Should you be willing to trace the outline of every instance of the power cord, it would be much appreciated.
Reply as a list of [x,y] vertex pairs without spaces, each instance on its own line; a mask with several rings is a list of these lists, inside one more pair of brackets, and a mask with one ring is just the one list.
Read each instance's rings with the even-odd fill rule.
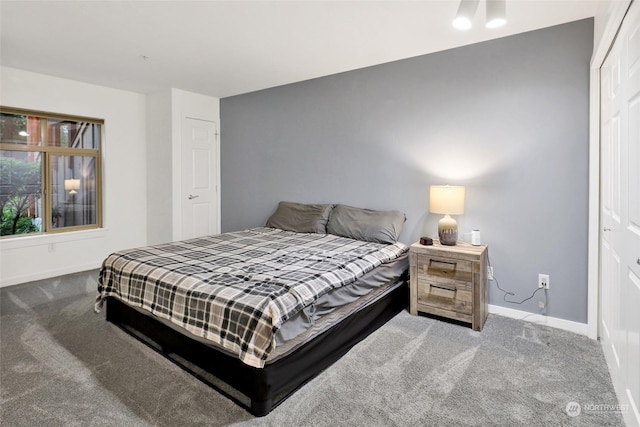
[[[508,303],[517,304],[521,304],[531,299],[535,296],[537,292],[544,289],[545,291],[545,301],[547,296],[546,289],[542,288],[538,288],[527,298],[521,301],[513,301],[507,300],[507,295],[512,296],[516,294],[505,290],[501,288],[498,281],[492,273],[492,279],[495,283],[498,289],[504,293],[503,300]],[[487,259],[489,267],[493,267],[491,265],[488,248],[487,250]],[[545,304],[545,313],[546,311],[546,302]]]

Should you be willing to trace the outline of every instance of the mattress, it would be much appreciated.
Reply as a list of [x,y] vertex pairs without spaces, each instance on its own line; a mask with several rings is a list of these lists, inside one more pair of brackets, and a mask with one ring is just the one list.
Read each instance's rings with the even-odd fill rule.
[[330,291],[318,299],[285,322],[278,330],[275,335],[276,343],[278,347],[298,336],[314,325],[318,320],[334,311],[338,308],[351,303],[366,295],[382,286],[395,282],[406,274],[408,270],[408,254],[406,253],[398,258],[382,264],[366,274],[353,283]]
[[[370,272],[341,292],[329,293],[326,298],[318,302],[317,309],[310,309],[315,315],[309,316],[310,320],[293,317],[282,326],[286,329],[296,330],[297,334],[279,342],[273,352],[272,351],[264,364],[270,364],[291,353],[306,343],[354,313],[375,302],[406,282],[408,271],[408,255],[406,254],[398,259],[383,264]],[[166,319],[156,317],[157,321],[190,338],[231,356],[236,356],[225,348],[185,330]],[[144,315],[151,315],[146,311],[137,307],[131,307]],[[141,340],[146,341],[146,337],[138,336]],[[286,326],[289,321],[292,325]],[[152,347],[153,343],[148,342]]]
[[[160,245],[120,251],[110,255],[103,264],[100,274],[96,311],[107,297],[116,297],[130,306],[143,309],[155,317],[166,320],[196,336],[212,342],[233,353],[246,365],[261,368],[277,346],[276,332],[289,320],[303,313],[290,327],[285,327],[280,339],[283,343],[301,333],[300,324],[312,325],[324,313],[328,313],[375,288],[375,275],[367,276],[375,268],[407,253],[407,247],[401,243],[387,244],[366,242],[328,234],[298,233],[269,228],[258,228]],[[350,287],[357,279],[366,277],[359,286]],[[389,274],[401,266],[381,269]]]
[[311,340],[360,310],[374,303],[384,296],[405,284],[405,278],[390,281],[376,288],[366,295],[350,303],[337,308],[326,314],[318,318],[313,325],[294,338],[277,347],[275,351],[271,353],[266,362],[267,365],[273,363],[290,354]]

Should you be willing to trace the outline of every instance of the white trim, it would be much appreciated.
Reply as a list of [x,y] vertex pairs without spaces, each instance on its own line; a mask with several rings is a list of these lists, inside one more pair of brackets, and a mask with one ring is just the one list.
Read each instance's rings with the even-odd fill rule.
[[54,278],[60,276],[101,268],[101,261],[98,262],[81,265],[70,266],[66,266],[63,268],[45,271],[40,271],[36,273],[12,277],[8,279],[4,279],[0,280],[0,288],[34,281]]
[[172,154],[172,169],[171,171],[172,179],[172,241],[178,241],[182,239],[182,175],[182,119],[182,115],[176,111],[175,102],[175,89],[171,89],[171,98],[172,124],[171,128],[172,136],[171,146]]
[[220,151],[221,149],[221,129],[220,118],[219,116],[215,122],[216,126],[216,139],[215,143],[216,155],[216,167],[217,171],[216,180],[216,192],[215,196],[216,200],[216,208],[217,210],[216,215],[217,221],[215,225],[216,234],[220,234],[222,232],[221,227],[221,163]]
[[603,3],[603,7],[607,7],[610,9],[604,12],[607,20],[605,27],[599,40],[595,40],[596,45],[593,52],[591,63],[591,67],[594,68],[600,69],[613,43],[619,29],[632,1],[633,0],[618,0],[620,1]]
[[490,314],[494,314],[510,318],[547,326],[587,336],[589,329],[589,325],[584,323],[580,323],[563,319],[536,314],[495,305],[489,305],[488,308]]
[[600,257],[600,235],[599,231],[600,211],[600,67],[590,69],[590,130],[589,153],[589,187],[588,210],[588,261],[587,282],[588,286],[587,307],[587,314],[588,336],[592,339],[597,339],[599,335],[599,304],[600,300],[599,293]]
[[76,241],[89,239],[102,238],[108,235],[108,229],[104,228],[85,230],[70,232],[42,234],[37,234],[12,238],[6,238],[0,239],[0,251],[20,249],[28,247],[41,246],[52,244]]

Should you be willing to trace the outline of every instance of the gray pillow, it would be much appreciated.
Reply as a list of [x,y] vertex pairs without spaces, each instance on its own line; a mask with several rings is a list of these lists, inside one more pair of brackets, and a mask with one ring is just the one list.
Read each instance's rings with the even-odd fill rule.
[[339,204],[335,206],[331,213],[327,226],[327,233],[359,240],[381,243],[395,243],[401,231],[406,218],[405,214],[399,211],[378,211],[353,207]]
[[326,227],[330,213],[334,205],[330,204],[305,204],[281,201],[275,212],[266,222],[266,226],[283,230],[304,233],[326,233]]

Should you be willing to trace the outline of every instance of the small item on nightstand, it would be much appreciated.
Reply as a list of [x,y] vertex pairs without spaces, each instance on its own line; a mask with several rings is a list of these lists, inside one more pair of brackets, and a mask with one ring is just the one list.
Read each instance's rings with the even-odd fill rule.
[[477,246],[481,245],[481,239],[480,230],[472,230],[472,236],[471,241],[472,245]]
[[429,237],[421,237],[420,240],[420,244],[423,245],[433,245],[433,239]]

